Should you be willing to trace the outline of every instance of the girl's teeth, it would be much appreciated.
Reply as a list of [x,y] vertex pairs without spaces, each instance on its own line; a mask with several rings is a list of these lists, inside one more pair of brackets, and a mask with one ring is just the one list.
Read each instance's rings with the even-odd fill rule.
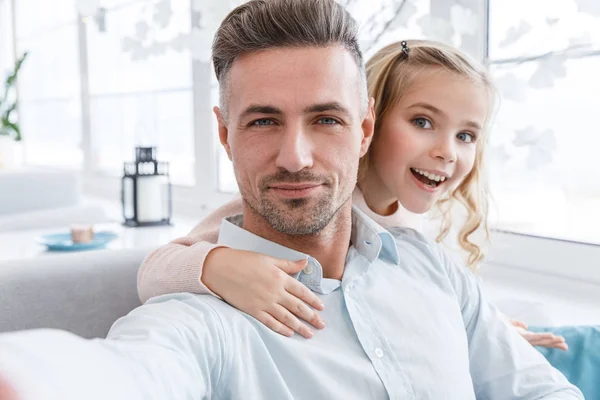
[[417,169],[413,169],[413,170],[422,175],[426,177],[431,180],[438,182],[444,182],[446,179],[446,177],[444,176],[437,175],[430,173],[429,172]]

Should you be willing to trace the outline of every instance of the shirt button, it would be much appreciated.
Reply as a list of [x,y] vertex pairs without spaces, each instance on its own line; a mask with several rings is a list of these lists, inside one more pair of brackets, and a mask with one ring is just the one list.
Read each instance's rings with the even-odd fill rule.
[[308,264],[303,271],[304,273],[308,275],[312,274],[313,270],[313,268],[311,264]]
[[376,348],[375,350],[375,354],[377,358],[383,358],[384,354],[383,350],[380,348]]

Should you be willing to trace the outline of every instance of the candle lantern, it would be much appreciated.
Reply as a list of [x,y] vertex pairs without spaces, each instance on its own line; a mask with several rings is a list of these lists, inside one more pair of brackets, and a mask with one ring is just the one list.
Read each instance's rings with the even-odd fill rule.
[[135,227],[146,226],[169,225],[172,213],[172,197],[168,163],[156,161],[156,147],[135,147],[135,162],[124,162],[122,185],[122,205],[124,225]]

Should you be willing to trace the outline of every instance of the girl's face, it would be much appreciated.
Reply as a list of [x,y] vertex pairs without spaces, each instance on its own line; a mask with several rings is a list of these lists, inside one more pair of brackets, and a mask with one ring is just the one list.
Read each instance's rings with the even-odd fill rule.
[[454,73],[441,70],[433,70],[429,72],[424,70],[400,100],[387,114],[381,122],[370,153],[370,162],[366,178],[380,183],[384,187],[378,188],[390,198],[397,198],[404,207],[414,213],[424,213],[430,210],[444,193],[457,187],[472,170],[476,154],[476,143],[480,138],[488,114],[489,100],[487,92],[484,87]]

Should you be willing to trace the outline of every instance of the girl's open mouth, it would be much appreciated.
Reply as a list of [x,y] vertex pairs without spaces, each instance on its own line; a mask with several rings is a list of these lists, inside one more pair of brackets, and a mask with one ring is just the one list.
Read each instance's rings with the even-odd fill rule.
[[410,168],[412,174],[420,181],[426,186],[430,188],[435,188],[446,180],[445,176],[436,175],[419,169]]

